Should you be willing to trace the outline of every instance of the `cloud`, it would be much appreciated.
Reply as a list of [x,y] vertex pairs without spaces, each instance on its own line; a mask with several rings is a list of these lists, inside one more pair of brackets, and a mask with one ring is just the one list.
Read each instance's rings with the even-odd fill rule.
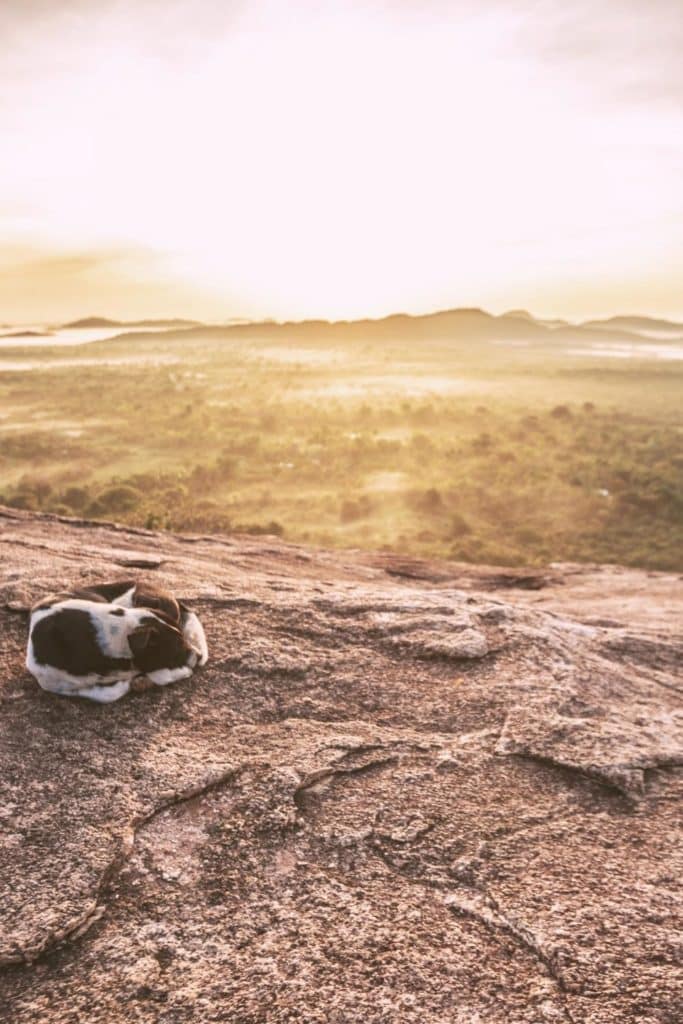
[[5,245],[0,247],[0,306],[2,322],[56,322],[75,318],[87,312],[124,318],[152,316],[167,313],[171,315],[197,315],[207,307],[208,296],[176,279],[165,263],[163,256],[145,248],[49,251],[24,245]]
[[519,15],[516,43],[522,46],[527,54],[550,68],[578,75],[580,84],[598,100],[627,104],[658,101],[668,104],[680,101],[683,96],[683,17],[679,0],[608,0],[599,4],[586,0],[577,0],[570,4],[553,0],[543,0],[539,3],[515,5]]
[[120,277],[158,277],[163,274],[163,256],[150,248],[140,246],[130,247],[114,246],[98,249],[72,249],[60,250],[23,244],[0,244],[0,266],[5,274],[10,273],[33,280],[50,279],[60,283],[85,278],[95,281],[99,278]]

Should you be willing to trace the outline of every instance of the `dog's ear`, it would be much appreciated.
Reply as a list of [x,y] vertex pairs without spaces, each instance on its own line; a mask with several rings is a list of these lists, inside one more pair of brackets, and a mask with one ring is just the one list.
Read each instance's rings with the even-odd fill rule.
[[153,625],[142,625],[133,630],[128,637],[128,641],[131,652],[135,656],[140,655],[148,646],[152,637],[159,630]]
[[160,625],[163,624],[175,632],[180,632],[177,619],[165,611],[154,607],[153,612],[154,616],[160,621]]

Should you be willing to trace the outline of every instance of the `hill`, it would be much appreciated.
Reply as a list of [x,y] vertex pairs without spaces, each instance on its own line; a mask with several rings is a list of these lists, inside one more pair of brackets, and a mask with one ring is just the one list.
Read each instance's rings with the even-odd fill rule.
[[478,308],[462,307],[418,315],[398,313],[376,319],[340,320],[311,319],[294,321],[261,320],[257,321],[238,319],[219,324],[206,324],[184,319],[124,321],[116,321],[98,317],[89,317],[63,325],[63,329],[92,328],[121,328],[127,338],[135,328],[165,328],[169,338],[201,339],[210,337],[272,339],[348,341],[353,340],[459,340],[478,342],[536,342],[549,344],[575,342],[583,344],[632,343],[634,332],[644,341],[667,334],[676,338],[683,333],[683,326],[669,321],[640,317],[619,317],[574,324],[562,319],[540,319],[525,310],[511,310],[498,316]]
[[656,334],[662,332],[683,336],[683,323],[656,318],[640,316],[615,316],[607,319],[586,321],[582,326],[587,328],[611,331],[616,329],[638,333],[645,333],[652,332]]
[[[0,813],[0,1002],[13,1024],[206,1021],[399,1024],[674,1021],[678,1013],[681,846],[673,808],[683,792],[682,583],[677,576],[612,567],[556,565],[545,571],[499,569],[286,545],[272,538],[181,536],[0,509],[0,769],[3,785]],[[42,693],[23,667],[27,606],[48,590],[132,573],[146,573],[190,602],[205,622],[212,659],[190,682],[163,689],[142,687],[116,705],[99,706]]]
[[21,339],[22,338],[50,337],[52,333],[51,331],[47,331],[27,329],[25,330],[19,330],[6,333],[3,333],[0,337],[5,338]]
[[94,317],[87,317],[63,324],[60,329],[98,328],[116,327],[125,326],[125,322],[112,320],[106,318],[93,316]]
[[[568,324],[563,321],[539,321],[528,315],[523,316],[514,311],[497,316],[477,308],[459,308],[421,315],[396,314],[376,319],[345,320],[257,321],[212,325],[204,325],[168,331],[168,339],[200,340],[209,338],[308,341],[332,342],[353,341],[461,341],[469,343],[493,342],[500,343],[511,342],[548,344],[564,344],[571,341],[580,343],[633,342],[633,333],[616,328],[610,329]],[[119,337],[131,338],[127,332]]]
[[61,329],[101,328],[132,327],[142,327],[177,328],[199,326],[199,321],[175,318],[171,319],[149,319],[126,321],[113,320],[95,316],[84,318],[61,325]]
[[296,321],[256,320],[235,319],[222,324],[207,324],[185,319],[156,319],[120,321],[99,317],[88,317],[62,325],[62,329],[97,328],[120,328],[128,334],[136,328],[160,328],[168,330],[170,338],[183,336],[187,339],[223,336],[230,338],[241,336],[263,339],[288,337],[303,340],[316,337],[322,340],[377,339],[415,340],[458,339],[477,341],[542,341],[548,343],[574,341],[581,343],[632,342],[634,333],[646,341],[650,338],[678,338],[683,335],[683,324],[649,317],[617,316],[603,320],[590,320],[576,325],[560,318],[550,319],[538,318],[525,310],[511,310],[497,316],[478,308],[463,307],[416,315],[399,313],[375,319],[339,320],[308,319]]

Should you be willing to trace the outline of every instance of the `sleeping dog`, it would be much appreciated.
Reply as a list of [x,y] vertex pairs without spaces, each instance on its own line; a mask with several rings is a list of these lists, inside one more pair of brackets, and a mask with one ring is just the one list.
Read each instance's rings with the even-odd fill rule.
[[45,598],[36,604],[31,611],[26,665],[43,689],[64,695],[85,697],[100,702],[113,702],[127,693],[134,678],[145,675],[155,684],[164,685],[191,676],[193,669],[209,660],[204,631],[196,614],[169,593],[151,584],[128,581],[92,586]]

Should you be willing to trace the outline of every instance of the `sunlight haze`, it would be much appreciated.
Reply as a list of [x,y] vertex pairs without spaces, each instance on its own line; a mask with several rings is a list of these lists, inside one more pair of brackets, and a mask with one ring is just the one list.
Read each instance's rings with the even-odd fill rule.
[[494,311],[523,306],[543,315],[579,317],[620,313],[683,316],[683,136],[680,4],[672,2],[538,3],[296,3],[149,2],[4,0],[0,12],[4,59],[0,71],[0,322],[28,322],[81,316],[350,317],[478,304]]

